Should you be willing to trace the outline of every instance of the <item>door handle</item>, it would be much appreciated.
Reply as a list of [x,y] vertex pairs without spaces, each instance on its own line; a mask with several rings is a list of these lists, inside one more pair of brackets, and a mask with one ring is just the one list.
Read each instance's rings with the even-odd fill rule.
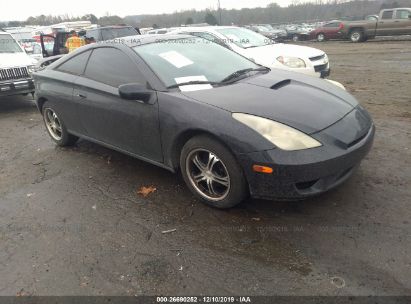
[[88,97],[87,96],[86,94],[85,94],[79,93],[74,96],[81,98],[83,99]]

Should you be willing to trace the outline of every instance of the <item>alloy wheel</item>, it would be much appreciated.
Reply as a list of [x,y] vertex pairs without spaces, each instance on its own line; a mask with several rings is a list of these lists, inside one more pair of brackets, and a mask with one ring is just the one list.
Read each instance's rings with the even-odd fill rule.
[[46,126],[50,134],[55,140],[59,141],[63,138],[62,137],[63,132],[61,123],[57,115],[52,109],[48,108],[47,107],[44,111],[44,118]]
[[203,197],[208,200],[217,202],[225,199],[229,193],[231,185],[230,178],[227,168],[220,158],[212,152],[205,149],[197,149],[190,152],[186,159],[186,172],[190,182],[197,192]]

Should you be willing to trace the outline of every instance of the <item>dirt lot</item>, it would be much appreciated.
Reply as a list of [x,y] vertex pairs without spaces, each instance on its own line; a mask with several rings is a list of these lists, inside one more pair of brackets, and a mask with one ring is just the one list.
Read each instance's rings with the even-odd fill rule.
[[[373,115],[377,128],[375,146],[356,175],[338,189],[318,198],[296,203],[249,201],[230,211],[213,210],[195,201],[178,176],[148,164],[84,141],[69,149],[56,148],[46,134],[41,118],[29,97],[5,98],[0,103],[0,295],[123,295],[194,294],[223,295],[411,295],[411,224],[410,191],[411,73],[411,40],[401,41],[372,41],[362,44],[353,44],[344,42],[304,43],[322,49],[328,53],[332,64],[332,79],[342,82]],[[140,187],[154,185],[158,190],[145,199],[135,194]],[[165,235],[161,231],[177,229]]]

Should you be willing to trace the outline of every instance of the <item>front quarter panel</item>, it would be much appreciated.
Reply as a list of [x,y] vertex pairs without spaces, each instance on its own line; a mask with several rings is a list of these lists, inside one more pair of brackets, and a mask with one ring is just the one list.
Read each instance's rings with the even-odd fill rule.
[[235,155],[257,151],[267,150],[275,148],[275,146],[253,130],[232,118],[231,112],[197,101],[185,96],[178,92],[159,92],[158,96],[161,137],[164,154],[165,164],[170,167],[177,169],[181,147],[188,139],[197,134],[208,134],[216,138],[229,148]]

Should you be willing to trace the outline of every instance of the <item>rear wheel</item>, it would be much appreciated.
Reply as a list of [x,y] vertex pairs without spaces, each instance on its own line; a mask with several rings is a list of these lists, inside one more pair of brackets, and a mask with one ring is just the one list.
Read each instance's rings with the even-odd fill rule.
[[356,43],[364,41],[364,34],[362,30],[360,29],[354,29],[350,34],[350,38],[351,42]]
[[43,115],[43,119],[47,130],[50,136],[55,143],[60,146],[68,146],[72,145],[76,143],[79,138],[70,134],[69,134],[60,115],[58,113],[47,101],[43,106],[42,111]]
[[238,204],[246,198],[247,194],[247,184],[241,168],[230,151],[219,142],[207,136],[199,136],[191,139],[185,144],[182,150],[180,161],[181,172],[186,183],[195,196],[205,203],[213,207],[223,209],[232,207]]
[[324,42],[326,39],[325,35],[323,33],[319,33],[317,36],[317,41],[320,42]]

